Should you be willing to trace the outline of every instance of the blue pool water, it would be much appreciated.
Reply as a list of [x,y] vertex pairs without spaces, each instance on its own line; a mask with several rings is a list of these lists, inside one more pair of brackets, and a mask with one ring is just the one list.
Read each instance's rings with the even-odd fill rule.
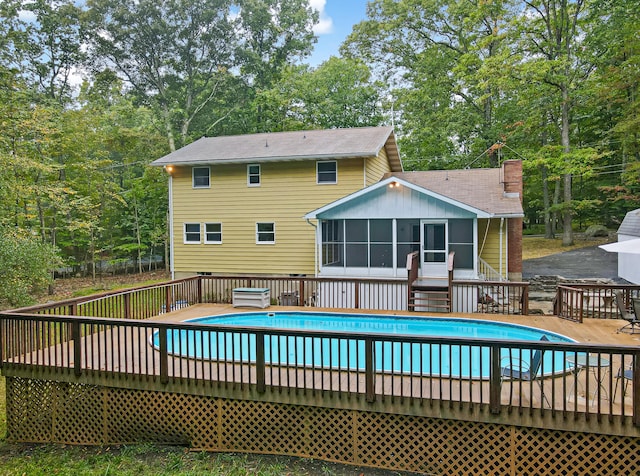
[[[350,332],[371,334],[480,338],[496,340],[524,340],[539,341],[544,334],[551,342],[575,342],[567,337],[536,328],[498,322],[456,318],[419,318],[404,316],[362,315],[306,312],[250,312],[200,318],[187,321],[195,324],[301,330]],[[489,378],[489,348],[477,346],[388,342],[382,337],[374,346],[374,363],[376,370],[426,374],[467,378]],[[319,368],[364,369],[365,347],[363,339],[331,338],[265,335],[265,359],[267,363],[311,366]],[[190,330],[168,330],[168,351],[173,354],[202,359],[254,361],[256,354],[256,335],[245,332],[216,331],[213,327],[210,331]],[[563,353],[544,352],[543,370],[544,374],[566,371]],[[531,351],[504,348],[501,356],[507,363],[509,357],[529,363]],[[152,345],[160,345],[157,331],[152,338]]]

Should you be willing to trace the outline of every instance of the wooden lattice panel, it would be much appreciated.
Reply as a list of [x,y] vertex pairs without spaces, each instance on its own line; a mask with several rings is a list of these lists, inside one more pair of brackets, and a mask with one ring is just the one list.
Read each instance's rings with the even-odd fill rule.
[[587,475],[626,475],[637,474],[640,469],[640,441],[634,438],[577,433],[523,428],[514,433],[514,447],[515,455],[514,468],[515,474],[554,474]]
[[214,398],[191,395],[121,389],[109,389],[107,400],[110,415],[107,422],[107,443],[139,442],[141,441],[215,448],[217,444],[217,402]]
[[7,432],[12,441],[45,443],[53,441],[52,423],[55,405],[57,401],[53,393],[57,387],[55,383],[47,381],[26,379],[6,378]]
[[354,461],[353,448],[352,411],[246,401],[226,400],[223,405],[223,417],[220,449],[227,451],[236,451],[258,453],[271,453],[310,457],[335,461]]
[[640,438],[519,427],[507,425],[299,405],[227,399],[174,393],[116,388],[10,377],[7,381],[7,427],[9,440],[16,442],[87,444],[119,444],[147,442],[182,444],[205,450],[277,454],[307,457],[367,466],[432,474],[483,475],[567,474],[574,475],[617,474],[636,474],[640,465]]
[[104,424],[105,419],[103,399],[105,391],[103,387],[69,383],[60,383],[55,387],[56,399],[55,412],[53,420],[53,441],[75,444],[97,445],[104,441]]

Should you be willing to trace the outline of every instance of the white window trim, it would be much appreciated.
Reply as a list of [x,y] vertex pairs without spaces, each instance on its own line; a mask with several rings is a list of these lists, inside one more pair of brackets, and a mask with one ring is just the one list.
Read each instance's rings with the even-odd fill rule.
[[[316,184],[321,185],[330,185],[337,184],[338,182],[338,170],[337,161],[335,160],[328,160],[324,161],[316,161]],[[334,163],[335,165],[335,181],[331,182],[326,181],[322,182],[319,181],[319,172],[318,168],[320,163]]]
[[[186,223],[183,223],[183,243],[188,245],[197,244],[201,244],[202,240],[202,228],[203,228],[201,223],[188,222],[188,223],[184,222]],[[191,241],[187,240],[187,225],[198,225],[199,227],[199,237],[198,241]],[[191,232],[189,233],[193,233],[195,232]]]
[[[192,188],[197,189],[207,189],[211,187],[211,170],[209,166],[197,166],[192,167]],[[195,170],[197,169],[207,169],[208,171],[209,182],[207,186],[201,185],[195,185]]]
[[[256,244],[260,245],[264,245],[275,244],[276,242],[276,227],[275,222],[269,221],[264,221],[260,222],[256,222],[255,232],[255,236]],[[273,234],[274,238],[273,241],[259,241],[259,236],[258,225],[261,224],[267,224],[269,223],[273,225]]]
[[[247,167],[247,186],[250,187],[257,187],[261,186],[261,165],[259,164],[248,164]],[[258,167],[258,179],[259,179],[258,183],[251,183],[250,180],[251,175],[250,172],[250,168],[252,167]]]
[[[204,225],[203,229],[204,235],[204,243],[207,244],[222,244],[222,234],[223,232],[222,227],[222,223],[220,222],[205,222]],[[220,235],[221,239],[220,240],[212,241],[207,240],[207,225],[220,225]]]

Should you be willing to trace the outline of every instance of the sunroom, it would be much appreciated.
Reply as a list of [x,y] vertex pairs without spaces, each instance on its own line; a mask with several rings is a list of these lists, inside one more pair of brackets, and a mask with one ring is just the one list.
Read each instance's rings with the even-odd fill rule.
[[[509,229],[515,225],[509,221],[523,216],[519,193],[505,193],[502,169],[476,169],[470,170],[415,172],[390,175],[376,184],[308,213],[305,218],[316,226],[316,263],[317,275],[323,277],[370,277],[407,278],[407,255],[417,250],[420,263],[420,276],[424,278],[443,278],[447,276],[448,253],[455,252],[453,278],[462,280],[479,279],[508,279],[510,258]],[[495,180],[491,180],[488,175],[495,176]]]

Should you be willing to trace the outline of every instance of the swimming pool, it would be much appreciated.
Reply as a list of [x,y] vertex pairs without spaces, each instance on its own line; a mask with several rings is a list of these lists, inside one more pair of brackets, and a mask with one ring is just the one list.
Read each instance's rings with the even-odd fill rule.
[[[372,334],[382,334],[374,343],[374,366],[377,371],[390,371],[465,378],[489,378],[489,346],[414,343],[385,341],[383,335],[398,335],[478,338],[507,341],[518,340],[539,341],[543,335],[551,342],[575,342],[568,337],[537,328],[507,323],[459,318],[424,317],[303,312],[267,312],[263,311],[212,316],[185,321],[196,324],[212,324],[228,327],[251,327]],[[334,338],[291,336],[266,334],[264,345],[265,360],[267,364],[303,365],[318,368],[365,369],[365,339],[338,337]],[[256,335],[248,332],[185,330],[167,330],[169,353],[198,359],[252,361],[256,360]],[[545,374],[567,371],[562,352],[545,352],[542,370]],[[501,358],[508,362],[509,357],[529,363],[532,352],[525,350],[502,348]],[[152,336],[152,345],[159,347],[159,336],[157,332]]]

